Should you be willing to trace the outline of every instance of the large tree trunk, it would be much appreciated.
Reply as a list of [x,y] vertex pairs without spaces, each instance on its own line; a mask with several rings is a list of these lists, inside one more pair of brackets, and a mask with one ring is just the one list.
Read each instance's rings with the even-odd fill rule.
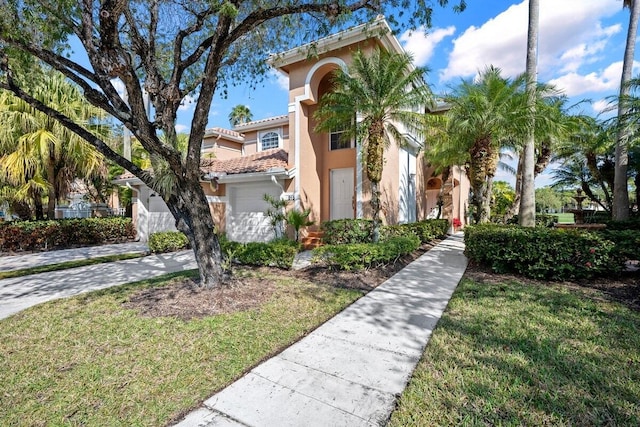
[[176,228],[187,236],[193,249],[200,274],[200,285],[209,288],[218,286],[224,283],[231,273],[226,269],[226,264],[215,229],[215,225],[203,190],[197,179],[189,180],[185,178],[178,183],[179,190],[177,195],[172,195],[166,202],[176,221]]
[[519,225],[525,227],[535,227],[535,192],[534,175],[535,141],[534,137],[535,133],[535,106],[537,75],[537,51],[538,35],[539,13],[539,0],[529,0],[529,15],[527,48],[526,67],[527,81],[526,85],[527,97],[527,101],[530,118],[530,127],[525,145],[522,154],[522,188],[519,213]]
[[621,78],[620,95],[618,106],[618,131],[616,143],[615,158],[615,169],[614,188],[613,207],[612,211],[614,220],[625,220],[629,218],[629,210],[628,177],[627,173],[628,165],[628,145],[630,136],[628,127],[626,123],[628,119],[625,117],[628,113],[627,98],[630,92],[628,84],[631,79],[633,64],[638,22],[640,11],[638,4],[638,0],[628,0],[623,3],[630,8],[630,17],[623,63],[623,69]]

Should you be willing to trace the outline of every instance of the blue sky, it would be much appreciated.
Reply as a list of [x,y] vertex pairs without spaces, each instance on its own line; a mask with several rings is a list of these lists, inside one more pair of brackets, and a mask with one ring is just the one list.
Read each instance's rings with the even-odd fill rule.
[[[623,10],[621,0],[540,0],[539,57],[538,61],[539,81],[553,83],[573,100],[590,99],[594,104],[582,104],[580,112],[596,115],[606,107],[608,97],[618,92],[629,13],[627,9]],[[489,64],[502,68],[504,76],[514,76],[523,72],[525,67],[528,1],[488,0],[468,0],[467,10],[457,15],[449,9],[435,8],[433,25],[426,35],[420,31],[397,34],[404,48],[413,54],[416,65],[429,67],[430,71],[427,79],[435,93],[443,93],[463,79],[472,78]],[[275,71],[263,86],[252,90],[248,85],[231,88],[227,100],[215,96],[207,127],[229,127],[228,115],[233,106],[241,103],[250,106],[254,120],[287,113],[286,79]],[[180,116],[178,128],[184,131],[189,123],[189,104]],[[548,170],[536,179],[536,186],[544,186],[551,182]],[[513,177],[501,172],[496,178],[513,182]]]

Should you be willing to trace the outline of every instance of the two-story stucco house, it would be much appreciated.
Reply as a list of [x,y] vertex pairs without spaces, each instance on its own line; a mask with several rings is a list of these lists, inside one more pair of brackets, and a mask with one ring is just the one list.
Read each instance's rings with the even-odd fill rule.
[[[287,114],[241,124],[232,130],[219,128],[208,129],[202,144],[203,187],[207,195],[211,212],[220,231],[224,231],[229,239],[239,241],[266,241],[274,237],[274,230],[264,212],[270,207],[264,200],[264,193],[289,201],[290,208],[310,209],[315,229],[324,221],[345,218],[370,218],[369,200],[370,196],[369,185],[361,160],[360,149],[356,141],[345,143],[336,134],[315,132],[314,112],[322,95],[329,91],[332,72],[341,67],[348,67],[353,53],[358,49],[367,52],[376,47],[399,52],[404,51],[384,19],[380,18],[372,23],[355,27],[316,41],[311,45],[303,46],[272,56],[269,64],[289,77],[289,101]],[[425,142],[416,140],[409,147],[390,146],[385,155],[386,162],[380,186],[383,206],[381,217],[385,223],[395,224],[425,219],[436,209],[440,187],[445,189],[445,218],[459,218],[464,222],[469,189],[467,177],[456,167],[449,182],[444,183],[433,172],[420,150]],[[117,182],[129,184],[135,191],[134,217],[140,238],[145,241],[150,232],[173,228],[173,219],[161,199],[135,178],[124,176]],[[311,46],[314,53],[313,57],[309,56]]]

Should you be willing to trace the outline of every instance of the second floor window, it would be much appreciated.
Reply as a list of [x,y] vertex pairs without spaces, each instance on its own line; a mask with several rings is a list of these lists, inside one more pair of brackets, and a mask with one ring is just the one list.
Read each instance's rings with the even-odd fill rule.
[[274,131],[270,131],[261,135],[260,140],[261,146],[261,150],[266,150],[275,148],[279,148],[280,137],[278,133]]
[[352,143],[343,130],[338,131],[332,131],[330,134],[330,150],[337,150],[341,149],[352,148]]

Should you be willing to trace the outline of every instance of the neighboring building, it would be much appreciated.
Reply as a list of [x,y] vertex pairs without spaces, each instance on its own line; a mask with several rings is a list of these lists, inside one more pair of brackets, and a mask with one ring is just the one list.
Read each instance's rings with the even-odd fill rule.
[[[208,129],[202,142],[203,158],[203,186],[209,202],[211,212],[220,231],[226,232],[228,239],[239,241],[266,241],[274,237],[274,230],[264,212],[270,207],[264,200],[264,193],[290,201],[291,208],[311,210],[312,229],[318,228],[323,221],[345,218],[371,217],[369,205],[370,185],[363,170],[359,148],[355,142],[343,144],[336,133],[316,133],[313,115],[321,96],[329,90],[331,73],[336,69],[348,67],[353,52],[359,49],[365,52],[377,47],[398,52],[404,51],[383,18],[372,23],[355,27],[313,42],[314,58],[308,56],[309,46],[302,46],[271,57],[268,63],[289,77],[289,97],[288,114],[238,125],[232,130],[217,128]],[[460,218],[464,225],[468,202],[469,184],[465,175],[456,167],[449,182],[442,183],[419,152],[423,143],[414,139],[414,143],[404,149],[393,145],[385,153],[386,162],[380,187],[382,194],[382,220],[390,224],[411,222],[429,217],[437,208],[438,193],[442,184],[445,189],[444,218]],[[174,228],[172,217],[163,201],[139,180],[130,174],[121,176],[116,182],[131,186],[135,191],[133,212],[141,240],[146,240],[151,232]]]

